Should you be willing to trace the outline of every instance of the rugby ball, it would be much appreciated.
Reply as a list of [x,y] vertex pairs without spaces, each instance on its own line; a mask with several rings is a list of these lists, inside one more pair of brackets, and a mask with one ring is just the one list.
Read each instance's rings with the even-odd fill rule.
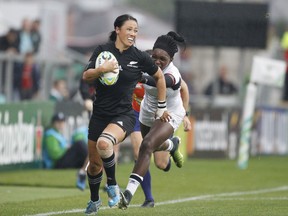
[[[102,73],[99,78],[99,80],[103,85],[107,85],[108,86],[113,85],[117,82],[119,75],[119,68],[117,67],[114,71]],[[95,63],[95,68],[96,68],[102,65],[105,61],[106,60],[110,61],[115,60],[116,60],[118,64],[118,62],[116,58],[111,52],[107,51],[102,51],[98,56]]]

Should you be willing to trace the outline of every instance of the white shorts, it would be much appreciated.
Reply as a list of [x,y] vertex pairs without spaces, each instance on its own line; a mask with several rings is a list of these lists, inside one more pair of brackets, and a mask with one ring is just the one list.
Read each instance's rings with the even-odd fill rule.
[[[155,113],[152,113],[147,111],[143,109],[140,110],[139,120],[142,124],[148,127],[152,127],[153,124],[155,120]],[[181,124],[185,115],[185,113],[182,115],[178,115],[174,113],[170,113],[169,111],[170,116],[172,117],[169,122],[172,127],[173,127],[174,131],[175,132]]]

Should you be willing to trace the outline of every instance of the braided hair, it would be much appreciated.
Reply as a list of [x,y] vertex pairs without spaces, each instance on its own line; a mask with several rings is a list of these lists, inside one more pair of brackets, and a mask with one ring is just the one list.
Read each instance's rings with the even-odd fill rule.
[[157,48],[165,50],[169,55],[172,59],[174,56],[174,54],[178,52],[178,49],[177,42],[185,44],[185,42],[184,38],[177,33],[172,31],[171,31],[166,34],[167,35],[162,35],[158,37],[155,43],[154,42],[153,50]]

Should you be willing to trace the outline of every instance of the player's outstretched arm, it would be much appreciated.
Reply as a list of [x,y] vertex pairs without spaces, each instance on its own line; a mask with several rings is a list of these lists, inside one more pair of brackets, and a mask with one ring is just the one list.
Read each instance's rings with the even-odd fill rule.
[[181,86],[180,91],[183,104],[183,108],[184,107],[186,111],[186,115],[183,120],[184,130],[185,131],[190,131],[192,128],[190,120],[188,116],[189,112],[188,113],[189,107],[189,90],[186,82],[182,79],[181,82]]

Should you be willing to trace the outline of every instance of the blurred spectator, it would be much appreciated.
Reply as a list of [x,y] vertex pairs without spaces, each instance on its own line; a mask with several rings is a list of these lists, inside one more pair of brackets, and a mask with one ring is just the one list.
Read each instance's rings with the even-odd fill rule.
[[[12,28],[5,34],[6,35],[0,36],[0,52],[6,53],[17,54],[19,53],[19,45],[18,34],[16,30]],[[0,84],[0,94],[5,91],[4,90],[5,86],[8,83],[4,83],[6,82],[6,77],[7,61],[5,60],[0,60],[0,68],[1,66],[0,70],[2,70],[2,73],[0,73],[1,78],[0,76],[2,82]]]
[[189,92],[190,95],[194,95],[197,94],[197,93],[193,84],[194,79],[194,75],[192,71],[189,73],[181,73],[182,79],[185,80],[186,83],[188,88]]
[[[218,94],[227,95],[236,94],[238,91],[237,87],[230,81],[228,79],[228,68],[224,65],[220,67],[219,75],[218,79],[214,82],[212,81],[206,88],[204,92],[204,94],[209,96],[211,95]],[[214,88],[219,91],[214,92]],[[215,88],[216,87],[218,88]]]
[[30,20],[25,18],[25,19],[22,20],[22,26],[18,33],[19,37],[19,49],[21,54],[24,54],[28,52],[32,52],[34,51],[33,44],[31,36],[31,24]]
[[19,95],[21,100],[28,100],[36,97],[38,93],[40,85],[40,69],[38,65],[34,62],[34,56],[32,52],[29,52],[25,54],[23,63],[16,63],[14,67],[14,87],[16,91],[17,91]]
[[37,19],[33,21],[31,31],[31,37],[34,50],[34,53],[38,53],[40,45],[42,38],[40,32],[40,25],[41,23],[39,19]]
[[12,28],[10,28],[8,32],[5,35],[1,36],[0,37],[0,52],[18,53],[19,51],[19,44],[18,35],[16,30]]
[[87,147],[86,140],[87,142],[88,130],[85,135],[81,135],[82,133],[77,132],[78,134],[73,137],[74,139],[70,146],[63,133],[65,126],[65,115],[61,112],[53,115],[51,122],[51,127],[45,131],[43,139],[43,157],[44,167],[48,169],[54,168],[58,169],[73,168],[81,168],[85,162],[86,157],[88,152]]
[[197,94],[194,84],[193,85],[194,79],[191,60],[192,58],[192,48],[190,47],[184,49],[182,48],[180,53],[180,63],[178,67],[181,74],[183,80],[185,80],[189,90],[189,94]]
[[57,79],[59,80],[54,80],[52,88],[50,92],[49,99],[50,100],[57,102],[59,102],[65,100],[69,98],[69,92],[67,86],[66,80],[62,79]]

